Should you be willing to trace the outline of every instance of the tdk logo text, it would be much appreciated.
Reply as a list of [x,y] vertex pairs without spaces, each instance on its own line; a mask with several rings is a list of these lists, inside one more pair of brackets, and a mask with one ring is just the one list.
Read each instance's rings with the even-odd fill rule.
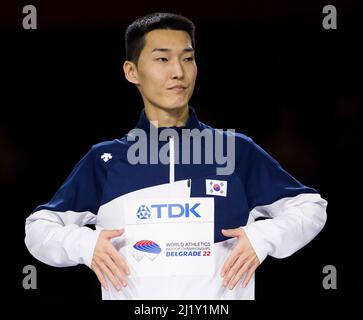
[[145,219],[149,218],[151,214],[155,217],[156,212],[156,218],[161,218],[166,216],[169,218],[179,218],[183,217],[188,218],[193,215],[198,218],[202,218],[201,217],[196,210],[200,205],[200,203],[196,203],[191,207],[189,203],[181,204],[176,203],[172,204],[156,204],[150,205],[150,209],[154,209],[151,213],[147,206],[144,205],[140,206],[137,212],[137,217],[140,219]]
[[[186,205],[178,204],[159,204],[151,205],[151,208],[156,208],[157,212],[157,218],[161,218],[163,213],[164,215],[167,210],[168,218],[179,218],[183,216],[183,215],[187,218],[192,214],[196,217],[200,218],[201,216],[196,212],[196,208],[200,205],[200,203],[196,203],[191,207],[189,207],[189,203],[184,204]],[[167,208],[166,211],[164,208]]]

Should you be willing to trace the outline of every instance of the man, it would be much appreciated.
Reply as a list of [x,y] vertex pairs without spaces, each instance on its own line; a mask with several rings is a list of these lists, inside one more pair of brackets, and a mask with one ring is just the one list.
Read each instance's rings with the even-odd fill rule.
[[[30,252],[39,260],[51,265],[60,267],[85,264],[95,272],[102,286],[103,299],[254,299],[254,271],[268,255],[279,258],[289,256],[312,240],[325,225],[327,202],[313,189],[303,185],[282,169],[280,165],[249,138],[241,134],[216,130],[199,121],[193,108],[188,105],[194,89],[197,72],[195,57],[194,24],[186,18],[175,14],[157,13],[138,19],[126,29],[126,60],[124,70],[126,79],[136,85],[143,99],[144,107],[136,128],[123,138],[95,145],[77,165],[50,202],[37,207],[26,221],[26,244]],[[218,165],[218,151],[225,143],[232,148],[224,172]],[[185,144],[186,136],[198,144],[196,150]],[[216,150],[215,158],[208,157],[209,150]],[[96,230],[89,229],[85,224],[96,224]],[[193,155],[193,162],[182,161]],[[269,219],[256,221],[261,216]],[[198,147],[202,154],[198,160]],[[156,147],[156,157],[152,146]]]

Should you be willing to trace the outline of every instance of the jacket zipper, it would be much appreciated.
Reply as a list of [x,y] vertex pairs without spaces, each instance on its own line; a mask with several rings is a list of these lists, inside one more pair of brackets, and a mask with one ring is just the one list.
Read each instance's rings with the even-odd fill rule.
[[[174,183],[175,181],[175,158],[174,137],[169,137],[169,147],[170,153],[169,172],[169,183]],[[191,179],[187,179],[187,186],[190,190],[191,186]]]
[[169,183],[174,183],[175,181],[175,160],[174,143],[174,137],[170,137],[169,140],[169,148],[170,152],[169,154],[170,158],[169,169]]

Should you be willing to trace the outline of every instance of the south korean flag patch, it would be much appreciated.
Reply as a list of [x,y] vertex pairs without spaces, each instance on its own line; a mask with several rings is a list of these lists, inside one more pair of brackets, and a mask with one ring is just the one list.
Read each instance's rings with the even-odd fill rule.
[[206,193],[207,195],[222,196],[226,197],[227,195],[227,181],[215,180],[206,179]]

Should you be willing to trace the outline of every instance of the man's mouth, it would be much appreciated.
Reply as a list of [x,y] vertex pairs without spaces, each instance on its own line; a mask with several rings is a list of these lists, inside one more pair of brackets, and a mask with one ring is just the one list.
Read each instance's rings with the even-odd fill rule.
[[187,88],[188,87],[186,87],[182,85],[178,85],[174,86],[167,89],[177,93],[182,92]]

